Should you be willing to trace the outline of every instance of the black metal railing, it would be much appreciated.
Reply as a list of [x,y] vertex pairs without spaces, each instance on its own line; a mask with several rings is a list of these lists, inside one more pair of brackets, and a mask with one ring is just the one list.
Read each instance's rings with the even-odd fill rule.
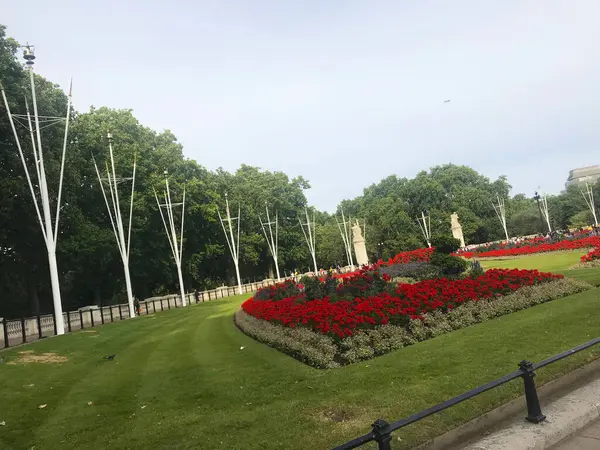
[[527,413],[526,420],[536,424],[544,421],[546,417],[542,412],[534,380],[535,375],[534,371],[600,343],[600,338],[596,338],[562,353],[555,355],[537,363],[524,360],[518,364],[518,370],[462,394],[395,422],[389,423],[382,419],[378,419],[373,423],[371,432],[347,442],[334,448],[334,450],[345,450],[354,449],[370,442],[377,442],[379,450],[391,450],[392,432],[421,420],[429,416],[454,406],[464,401],[518,378],[522,378],[524,382],[524,388],[527,407]]

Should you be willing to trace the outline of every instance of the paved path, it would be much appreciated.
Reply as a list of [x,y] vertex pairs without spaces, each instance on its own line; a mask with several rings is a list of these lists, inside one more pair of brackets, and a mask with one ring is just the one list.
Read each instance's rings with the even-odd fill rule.
[[548,450],[596,450],[600,449],[600,419],[591,423],[579,431],[564,440],[549,448]]

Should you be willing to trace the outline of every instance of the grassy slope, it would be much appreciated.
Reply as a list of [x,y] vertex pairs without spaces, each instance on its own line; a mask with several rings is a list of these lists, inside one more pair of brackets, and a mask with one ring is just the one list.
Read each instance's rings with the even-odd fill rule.
[[[232,325],[232,315],[244,298],[237,297],[96,328],[97,333],[75,333],[0,353],[9,361],[26,349],[56,352],[70,359],[63,365],[0,365],[0,421],[7,421],[0,429],[0,448],[56,449],[61,448],[232,448],[237,449],[326,448],[368,431],[370,422],[379,417],[394,421],[515,369],[519,359],[539,360],[597,336],[600,319],[600,290],[593,290],[448,334],[363,363],[329,371],[315,370],[247,337]],[[394,442],[398,449],[442,432],[520,393],[522,389],[517,381],[401,431],[402,442]],[[537,380],[542,381],[594,356],[589,352],[539,372]],[[347,418],[341,424],[325,418],[327,410]],[[118,353],[114,362],[102,360],[102,355]]]

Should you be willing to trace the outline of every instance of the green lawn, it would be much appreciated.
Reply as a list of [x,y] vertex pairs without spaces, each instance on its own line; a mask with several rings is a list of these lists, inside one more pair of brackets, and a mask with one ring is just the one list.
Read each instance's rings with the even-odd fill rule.
[[[380,417],[394,421],[516,369],[517,362],[525,358],[536,361],[598,336],[600,321],[600,290],[596,289],[447,334],[363,363],[328,371],[313,369],[244,335],[232,325],[232,315],[244,298],[235,297],[98,327],[91,332],[79,332],[0,352],[7,362],[14,361],[21,351],[52,352],[68,357],[68,362],[57,364],[0,365],[0,423],[0,449],[49,449],[72,448],[102,449],[139,448],[316,449],[327,448],[368,431],[373,420]],[[516,381],[398,432],[393,448],[405,448],[428,437],[435,436],[522,393],[522,385]],[[536,380],[540,383],[598,356],[600,348],[574,357],[540,371]],[[106,361],[102,357],[115,352],[115,361]]]
[[493,267],[504,268],[537,269],[546,272],[554,272],[568,269],[579,262],[582,255],[588,253],[584,251],[574,251],[572,252],[566,252],[544,253],[527,256],[516,257],[512,259],[491,259],[485,258],[480,260],[485,269]]
[[570,268],[579,262],[582,255],[586,254],[586,251],[576,251],[572,252],[545,253],[522,257],[516,257],[512,259],[479,259],[484,268],[505,268],[536,269],[546,272],[560,273],[566,276],[577,278],[588,282],[596,286],[600,286],[600,268],[576,269],[570,270]]

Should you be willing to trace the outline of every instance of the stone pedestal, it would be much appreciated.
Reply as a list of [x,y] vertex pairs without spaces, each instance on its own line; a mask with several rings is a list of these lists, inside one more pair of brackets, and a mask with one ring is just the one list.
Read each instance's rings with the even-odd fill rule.
[[362,235],[362,231],[357,221],[356,224],[352,227],[353,239],[353,244],[354,250],[356,257],[356,262],[358,266],[367,265],[369,264],[368,259],[364,237]]
[[459,218],[456,212],[454,212],[451,216],[451,228],[453,237],[459,240],[460,242],[461,248],[465,248],[465,243],[462,228],[459,222],[458,223],[458,218]]

